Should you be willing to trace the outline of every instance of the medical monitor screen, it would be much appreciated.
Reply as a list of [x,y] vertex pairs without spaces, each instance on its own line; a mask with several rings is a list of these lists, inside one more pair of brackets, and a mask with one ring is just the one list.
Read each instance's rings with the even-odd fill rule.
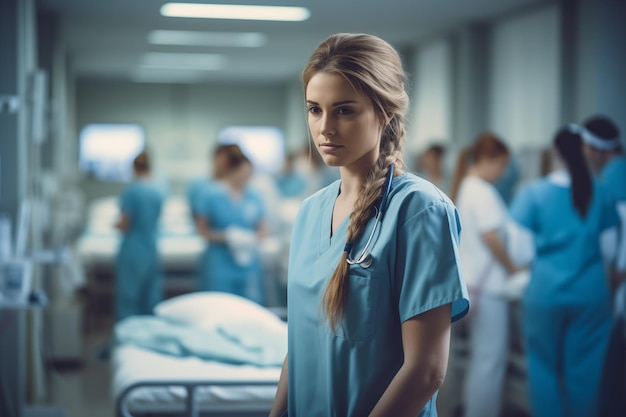
[[81,171],[91,178],[104,181],[117,182],[129,182],[133,177],[132,164],[135,157],[145,148],[145,133],[141,126],[134,124],[91,124],[84,127],[80,134],[79,166]]
[[245,155],[250,159],[255,169],[261,173],[275,173],[281,170],[284,161],[285,151],[284,136],[282,132],[279,128],[270,126],[229,126],[222,129],[218,135],[218,143],[223,144],[237,144]]

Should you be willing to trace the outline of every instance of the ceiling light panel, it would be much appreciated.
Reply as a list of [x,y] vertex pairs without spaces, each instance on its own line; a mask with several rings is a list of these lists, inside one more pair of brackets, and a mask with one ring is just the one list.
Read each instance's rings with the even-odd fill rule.
[[233,47],[260,47],[266,44],[267,40],[266,35],[256,32],[246,32],[240,33],[218,32],[186,31],[168,30],[156,30],[149,33],[148,38],[148,42],[152,44],[192,46]]
[[202,54],[150,52],[143,55],[141,62],[141,67],[160,68],[174,68],[187,69],[210,70],[217,70],[224,67],[226,60],[223,55],[215,54]]
[[249,5],[209,4],[188,3],[166,3],[161,8],[161,12],[162,16],[175,17],[200,18],[221,19],[252,20],[275,21],[302,21],[307,20],[310,16],[310,12],[307,8],[299,7],[265,6]]

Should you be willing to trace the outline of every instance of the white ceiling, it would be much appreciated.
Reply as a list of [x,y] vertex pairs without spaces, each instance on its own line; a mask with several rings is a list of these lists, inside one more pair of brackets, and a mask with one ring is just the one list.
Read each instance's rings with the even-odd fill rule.
[[[329,34],[337,32],[366,32],[381,36],[398,48],[413,44],[423,38],[463,24],[493,18],[539,2],[538,0],[272,0],[216,1],[225,4],[265,4],[279,6],[304,6],[311,10],[311,17],[303,23],[191,19],[160,16],[159,9],[168,0],[36,0],[39,9],[56,12],[60,16],[61,32],[76,76],[84,79],[105,78],[130,80],[145,52],[219,53],[225,55],[227,62],[225,68],[219,71],[202,71],[194,73],[188,80],[193,82],[216,81],[276,81],[296,77],[314,47]],[[152,45],[147,42],[148,32],[159,29],[230,32],[260,32],[267,35],[268,41],[265,46],[258,48],[208,47]],[[163,81],[187,80],[185,71],[168,71],[156,76]]]

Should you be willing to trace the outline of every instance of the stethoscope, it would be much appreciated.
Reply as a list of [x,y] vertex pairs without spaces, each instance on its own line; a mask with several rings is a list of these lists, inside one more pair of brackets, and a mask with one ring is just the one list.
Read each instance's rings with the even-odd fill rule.
[[373,243],[373,239],[379,225],[382,221],[383,215],[386,209],[387,202],[391,189],[394,171],[394,164],[391,164],[388,170],[382,196],[377,206],[375,206],[375,220],[374,225],[365,246],[355,259],[350,259],[350,254],[352,247],[352,243],[346,243],[344,250],[347,254],[346,260],[348,264],[353,265],[357,264],[364,268],[369,268],[373,262],[373,258],[371,254],[371,246]]

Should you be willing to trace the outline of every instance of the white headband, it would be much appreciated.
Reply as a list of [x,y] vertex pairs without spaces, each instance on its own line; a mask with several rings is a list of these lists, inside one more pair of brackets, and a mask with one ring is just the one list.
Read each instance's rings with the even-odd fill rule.
[[576,125],[579,129],[577,133],[579,133],[583,141],[588,145],[599,150],[604,151],[611,151],[617,149],[621,145],[620,141],[618,137],[611,139],[603,139],[595,135],[583,126]]

